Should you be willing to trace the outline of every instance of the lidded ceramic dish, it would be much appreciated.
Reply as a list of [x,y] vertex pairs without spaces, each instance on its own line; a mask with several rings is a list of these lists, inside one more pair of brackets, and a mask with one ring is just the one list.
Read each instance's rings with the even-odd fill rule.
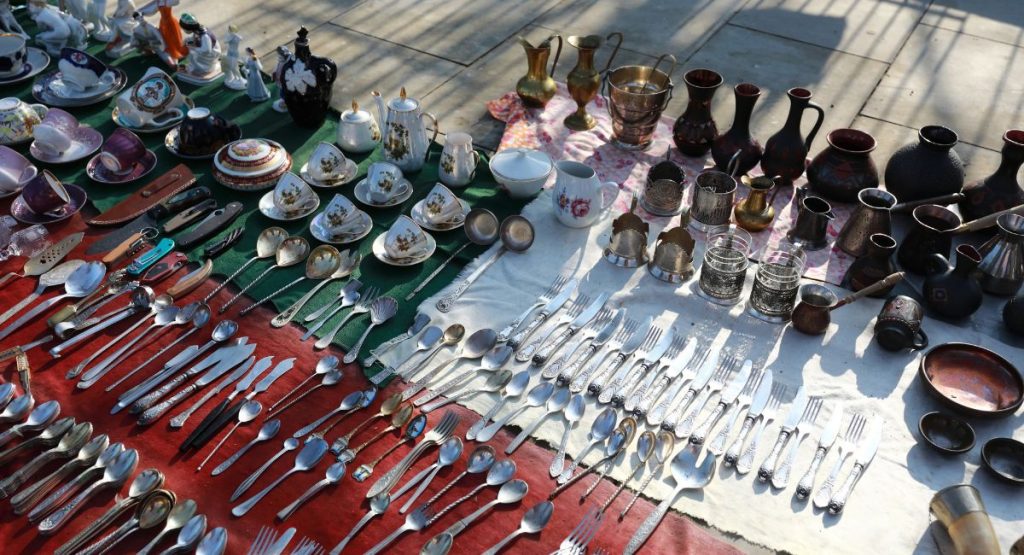
[[213,177],[220,183],[231,189],[247,191],[261,190],[272,187],[291,166],[291,157],[281,144],[271,140],[248,138],[231,142],[220,149],[214,157]]
[[492,157],[489,166],[492,173],[505,192],[514,198],[524,198],[534,195],[542,189],[552,171],[554,166],[549,156],[541,151],[523,148],[511,148],[499,152]]

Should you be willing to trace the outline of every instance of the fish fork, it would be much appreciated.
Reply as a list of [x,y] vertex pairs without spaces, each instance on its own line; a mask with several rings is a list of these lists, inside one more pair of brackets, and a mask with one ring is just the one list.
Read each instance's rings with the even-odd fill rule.
[[366,498],[371,498],[379,494],[390,491],[418,458],[429,448],[438,445],[451,437],[461,418],[451,411],[447,411],[435,428],[426,433],[422,441],[391,469],[375,482],[366,494]]
[[546,305],[557,292],[563,287],[570,277],[565,274],[559,274],[546,291],[540,295],[536,301],[515,319],[499,332],[497,342],[502,343],[507,342],[526,318],[536,310]]
[[801,444],[810,433],[812,426],[815,422],[822,406],[822,398],[813,398],[808,404],[800,421],[790,436],[789,445],[785,446],[788,451],[782,458],[782,463],[776,468],[771,480],[772,486],[778,489],[783,489],[787,486],[790,473]]
[[814,506],[823,509],[827,508],[832,496],[832,491],[843,465],[848,458],[853,455],[855,451],[865,427],[867,419],[862,414],[855,414],[852,418],[845,433],[838,447],[838,458],[830,470],[826,479],[813,498]]
[[586,513],[581,521],[561,543],[557,552],[558,555],[582,555],[586,553],[586,548],[593,539],[602,524],[603,518],[603,513],[596,507],[594,507]]
[[351,311],[330,331],[324,336],[319,339],[313,346],[317,349],[324,349],[332,343],[335,337],[345,325],[349,321],[354,317],[361,314],[369,313],[371,308],[378,297],[380,293],[379,288],[374,287],[366,292],[353,307]]
[[[768,424],[774,420],[774,416],[781,404],[781,400],[788,389],[780,382],[774,382],[771,395],[768,404],[762,412],[756,426],[751,432],[752,440],[737,461],[734,455],[732,460],[736,461],[736,472],[742,476],[751,470],[761,436]],[[738,452],[742,446],[745,436],[741,434],[726,455],[726,459]]]
[[[675,422],[671,417],[661,424],[662,429],[672,429],[678,439],[685,439],[689,437],[693,429],[694,423],[709,399],[723,389],[728,377],[739,362],[737,358],[731,355],[726,357],[719,367],[711,377],[707,387],[702,389],[698,394],[692,408],[681,422],[677,418],[683,414],[677,410]],[[665,427],[671,425],[671,428]]]
[[588,387],[589,382],[603,381],[606,372],[601,370],[608,356],[618,351],[629,336],[636,331],[640,324],[637,320],[627,318],[624,324],[608,343],[608,349],[603,353],[595,353],[585,369],[572,379],[569,387],[571,392],[578,393]]

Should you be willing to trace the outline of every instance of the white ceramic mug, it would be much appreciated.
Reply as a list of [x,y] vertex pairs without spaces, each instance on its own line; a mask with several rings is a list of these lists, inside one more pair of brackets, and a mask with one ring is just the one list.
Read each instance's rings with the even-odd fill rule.
[[[615,182],[601,183],[593,169],[579,162],[563,160],[554,164],[557,174],[552,196],[555,215],[562,224],[574,228],[582,228],[592,225],[608,212],[620,192],[618,186]],[[606,198],[611,191],[615,193],[610,199]]]
[[472,138],[469,134],[461,132],[454,132],[447,135],[444,147],[439,161],[439,177],[442,182],[450,187],[463,187],[471,183],[475,175],[476,168],[479,162],[480,156],[473,148]]
[[183,102],[183,96],[172,78],[158,68],[151,67],[135,85],[118,96],[116,102],[120,117],[128,124],[135,127],[144,127],[151,124],[160,126],[183,119],[185,115],[179,107]]

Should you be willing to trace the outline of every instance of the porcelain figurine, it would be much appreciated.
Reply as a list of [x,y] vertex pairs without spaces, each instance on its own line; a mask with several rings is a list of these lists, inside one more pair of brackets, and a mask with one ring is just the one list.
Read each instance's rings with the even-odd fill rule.
[[93,0],[88,13],[88,20],[92,27],[92,36],[97,40],[103,42],[109,41],[112,37],[113,32],[110,25],[110,22],[106,14],[106,8],[107,0]]
[[[228,29],[229,31],[226,39],[227,51],[222,61],[222,71],[225,73],[224,86],[233,90],[243,90],[247,88],[247,79],[242,73],[239,49],[242,38],[237,32],[237,27],[229,24]],[[247,58],[245,65],[250,66]],[[259,65],[258,58],[256,64]]]
[[130,52],[134,28],[136,24],[133,14],[137,11],[134,2],[130,0],[118,0],[115,10],[110,18],[111,36],[104,49],[108,57],[116,59]]
[[175,63],[166,52],[163,38],[158,28],[148,22],[140,12],[136,12],[132,15],[136,22],[131,44],[133,48],[143,55],[155,55],[166,65],[173,67]]
[[39,44],[51,55],[58,56],[60,52],[68,43],[71,36],[71,29],[58,9],[47,4],[45,0],[30,0],[28,4],[28,12],[40,30],[35,37],[35,42]]
[[64,0],[60,4],[64,11],[83,24],[87,32],[93,27],[89,21],[89,15],[85,0]]
[[188,12],[181,16],[179,23],[181,28],[191,35],[184,41],[189,51],[187,58],[180,63],[176,76],[183,81],[197,85],[209,83],[218,78],[222,73],[220,64],[221,50],[219,40]]
[[60,12],[63,19],[70,31],[67,46],[77,49],[85,49],[88,45],[89,32],[84,23],[70,14],[64,12]]
[[295,57],[288,48],[282,45],[277,47],[276,52],[278,56],[277,64],[272,75],[273,82],[277,85],[279,98],[275,100],[272,107],[276,111],[282,113],[287,113],[287,107],[284,98],[284,84],[283,79],[285,64]]
[[10,4],[10,0],[0,0],[0,30],[10,33],[18,34],[27,40],[30,38],[17,21],[13,14]]
[[309,49],[308,31],[305,27],[301,27],[294,42],[295,46],[295,57],[283,64],[282,77],[284,86],[283,97],[289,113],[296,123],[304,127],[317,128],[322,125],[328,113],[332,92],[332,86],[337,76],[337,65],[328,58],[313,55]]
[[138,10],[148,17],[158,12],[160,16],[158,27],[164,43],[164,51],[172,62],[171,66],[176,66],[178,62],[186,57],[190,50],[185,46],[182,30],[171,8],[179,4],[179,0],[153,0]]
[[252,48],[246,47],[247,58],[245,67],[248,75],[246,92],[252,102],[262,102],[269,99],[271,95],[262,78],[262,72],[263,68],[261,62],[255,52]]

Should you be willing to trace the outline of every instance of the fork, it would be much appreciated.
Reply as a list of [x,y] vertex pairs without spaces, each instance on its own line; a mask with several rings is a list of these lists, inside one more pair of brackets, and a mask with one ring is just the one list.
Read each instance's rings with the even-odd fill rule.
[[[628,412],[633,413],[644,398],[648,390],[658,376],[661,370],[661,360],[667,360],[674,359],[681,350],[685,343],[685,338],[681,336],[673,336],[669,347],[659,359],[651,361],[647,360],[649,353],[638,354],[641,372],[636,373],[636,383],[631,383],[622,389],[619,395],[613,396],[612,403],[617,406],[621,406]],[[673,329],[669,332],[675,333]]]
[[347,322],[357,315],[368,313],[373,303],[380,294],[379,288],[373,287],[360,297],[359,301],[355,304],[350,312],[329,332],[318,340],[313,346],[317,349],[324,349],[332,343],[335,337]]
[[566,311],[542,334],[536,339],[518,351],[515,356],[516,362],[527,362],[531,360],[533,356],[554,334],[558,329],[574,320],[586,307],[590,302],[589,296],[580,294],[576,297]]
[[261,527],[257,535],[251,544],[247,553],[247,555],[257,555],[263,552],[276,538],[277,533],[274,528],[265,525]]
[[602,524],[603,514],[597,507],[594,507],[586,513],[581,521],[572,531],[569,536],[564,539],[555,553],[559,555],[584,555],[586,552],[586,548],[593,539]]
[[[276,530],[268,526],[264,526],[251,546],[248,555],[277,555],[281,554],[297,530],[293,527],[288,529],[279,536]],[[261,544],[260,542],[260,536],[263,536]]]
[[[642,376],[647,371],[646,360],[648,354],[658,343],[664,330],[657,327],[652,327],[639,347],[632,353],[634,361],[640,364],[629,361],[624,367],[625,372],[620,372],[613,381],[599,396],[599,403],[611,402],[616,406],[622,406],[626,396],[635,385],[634,381]],[[643,368],[643,372],[636,372],[637,367]]]
[[728,407],[723,418],[726,423],[716,436],[708,445],[708,451],[716,456],[722,454],[731,431],[735,425],[736,421],[743,410],[750,406],[755,389],[760,386],[761,382],[764,379],[765,371],[756,374],[752,374],[746,385],[741,391],[736,402]]
[[[729,355],[724,360],[712,376],[707,387],[701,390],[693,404],[693,408],[681,422],[677,420],[682,413],[677,410],[675,422],[671,417],[661,424],[662,429],[673,430],[677,438],[682,439],[688,438],[693,430],[696,419],[703,410],[707,402],[712,396],[721,391],[727,381],[728,377],[739,362],[735,356]],[[674,427],[666,428],[670,425]]]
[[369,309],[371,321],[357,341],[350,349],[348,353],[343,357],[342,362],[346,364],[352,363],[356,360],[364,342],[372,329],[384,323],[392,318],[395,314],[397,310],[398,302],[395,298],[388,296],[383,296],[375,299],[370,305]]
[[591,359],[588,366],[574,378],[570,384],[570,391],[577,394],[587,388],[589,382],[594,382],[603,381],[607,372],[601,369],[609,355],[619,350],[622,346],[624,342],[640,325],[638,321],[631,319],[627,319],[623,326],[612,338],[608,343],[608,350],[603,354],[595,354]]
[[830,470],[826,479],[813,498],[814,505],[821,509],[826,509],[831,499],[833,487],[845,462],[854,452],[862,434],[867,420],[862,414],[855,414],[851,420],[841,442],[838,447],[838,458]]
[[325,550],[319,543],[305,536],[291,553],[291,555],[321,555]]
[[783,456],[781,465],[776,468],[771,480],[772,486],[778,489],[783,489],[787,486],[790,473],[801,443],[805,440],[810,433],[811,427],[815,422],[822,406],[822,398],[815,397],[811,399],[795,429],[790,435],[789,445],[787,445],[788,452]]
[[[569,361],[578,359],[577,355],[584,346],[590,347],[592,340],[596,338],[600,330],[610,322],[615,312],[608,307],[604,307],[590,323],[582,329],[575,344],[549,364],[544,365],[541,375],[543,379],[549,380],[558,377],[558,385],[566,386],[571,380],[571,372]],[[579,357],[581,359],[589,358],[587,352],[592,350],[586,347]]]
[[425,435],[423,440],[390,470],[375,482],[366,494],[366,498],[371,498],[379,494],[389,492],[416,461],[428,448],[438,445],[451,437],[461,418],[451,411],[446,411],[439,423]]
[[726,455],[727,461],[732,454],[732,460],[736,461],[736,472],[742,476],[751,470],[761,436],[769,423],[773,421],[776,412],[781,404],[781,400],[788,389],[780,382],[774,382],[771,395],[768,404],[762,412],[755,428],[751,431],[752,437],[751,441],[737,461],[732,450],[739,451],[745,438],[744,434],[740,434],[733,446]]
[[522,323],[533,311],[546,305],[551,299],[554,294],[561,289],[570,277],[564,274],[559,274],[546,291],[539,296],[536,302],[529,307],[515,319],[498,333],[497,343],[506,343],[516,330]]
[[634,363],[630,358],[643,359],[636,353],[646,353],[656,344],[663,330],[650,324],[650,317],[648,323],[649,328],[643,340],[631,351],[627,351],[631,345],[627,345],[624,349],[620,349],[611,365],[613,370],[611,380],[606,387],[594,389],[594,384],[591,384],[591,392],[598,395],[598,401],[603,404],[611,402],[618,392],[625,387],[626,383],[631,377]]
[[[646,400],[641,402],[635,412],[640,417],[644,417],[649,426],[660,426],[668,409],[678,394],[687,383],[691,383],[697,371],[705,362],[711,353],[711,348],[707,347],[694,355],[681,365],[679,361],[675,360],[671,363],[666,371],[652,387]],[[696,393],[687,392],[691,396]],[[657,405],[653,404],[658,401]]]

